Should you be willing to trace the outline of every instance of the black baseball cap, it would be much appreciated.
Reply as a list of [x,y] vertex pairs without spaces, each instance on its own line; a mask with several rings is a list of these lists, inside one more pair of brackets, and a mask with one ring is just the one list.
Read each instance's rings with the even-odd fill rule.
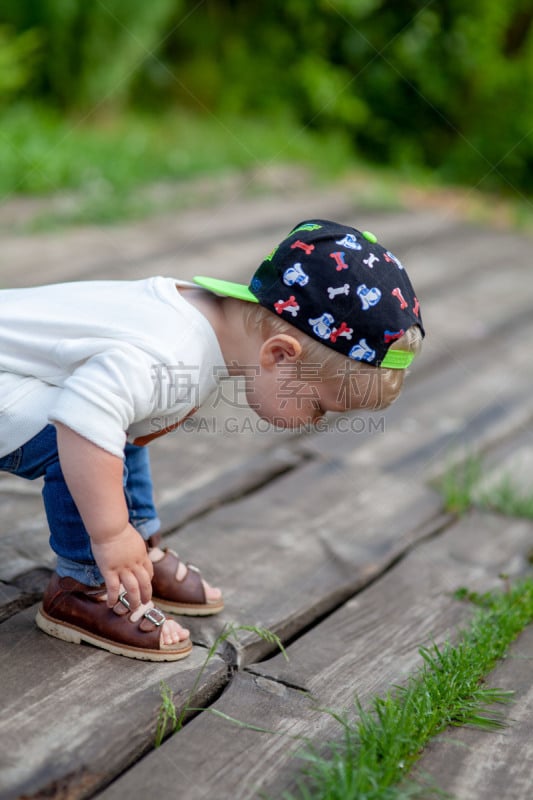
[[260,304],[321,343],[352,359],[387,368],[405,369],[415,356],[410,352],[390,348],[391,344],[402,336],[409,327],[417,325],[424,336],[419,303],[403,264],[393,253],[378,243],[374,234],[326,220],[313,219],[299,223],[290,233],[264,260],[254,274],[249,285],[200,276],[193,278],[195,283],[217,294]]

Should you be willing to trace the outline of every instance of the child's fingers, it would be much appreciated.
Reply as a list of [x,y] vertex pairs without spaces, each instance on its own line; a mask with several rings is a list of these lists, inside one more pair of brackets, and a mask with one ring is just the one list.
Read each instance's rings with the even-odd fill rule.
[[107,604],[111,609],[118,601],[119,595],[121,588],[119,577],[114,573],[103,574],[107,591]]
[[130,571],[123,571],[120,576],[122,585],[127,594],[127,599],[132,609],[136,609],[141,602],[141,591],[139,582],[135,574]]
[[[140,591],[140,602],[147,603],[151,600],[152,594],[151,575],[144,568],[138,570],[136,574],[136,578],[138,582],[138,586]],[[151,571],[153,572],[153,567]]]
[[148,573],[150,581],[152,580],[154,573],[154,569],[153,564],[148,555],[143,563],[143,567]]
[[132,609],[136,608],[142,603],[147,603],[151,600],[152,594],[151,578],[147,571],[142,567],[138,567],[135,571],[131,570],[122,571],[119,575],[123,590],[126,591],[128,601]]

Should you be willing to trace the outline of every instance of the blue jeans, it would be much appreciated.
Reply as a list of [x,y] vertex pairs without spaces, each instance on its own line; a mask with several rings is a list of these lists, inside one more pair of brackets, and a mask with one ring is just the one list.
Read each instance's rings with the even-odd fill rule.
[[[92,553],[90,539],[63,477],[58,455],[55,426],[49,425],[21,447],[4,457],[0,457],[0,470],[31,480],[44,476],[43,498],[50,534],[50,544],[57,556],[57,571],[60,576],[70,576],[87,585],[96,586],[104,582]],[[129,514],[129,521],[146,540],[160,529],[160,521],[154,506],[148,448],[127,444],[125,448],[124,473],[124,492]]]

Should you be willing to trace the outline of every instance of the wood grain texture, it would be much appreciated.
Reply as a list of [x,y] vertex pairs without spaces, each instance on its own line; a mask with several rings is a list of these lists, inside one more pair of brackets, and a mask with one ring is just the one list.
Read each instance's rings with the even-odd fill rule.
[[[455,358],[443,361],[442,366],[425,374],[416,382],[408,383],[403,393],[391,408],[376,415],[383,420],[381,431],[377,423],[358,426],[354,433],[334,430],[329,434],[308,436],[303,446],[306,452],[324,457],[343,457],[362,469],[379,464],[381,468],[397,476],[399,470],[409,471],[414,480],[431,480],[440,475],[453,463],[494,446],[517,433],[524,433],[530,429],[533,416],[533,399],[530,374],[524,367],[526,357],[523,344],[533,335],[533,323],[529,317],[527,322],[518,320],[516,327],[500,337],[488,340],[480,352],[476,347],[466,348]],[[435,366],[439,363],[436,352]]]
[[506,521],[489,515],[473,514],[440,536],[417,547],[385,575],[288,647],[289,663],[280,655],[238,674],[213,708],[247,725],[266,729],[274,733],[260,733],[205,712],[191,722],[184,733],[172,738],[103,793],[104,800],[118,800],[135,790],[142,794],[153,786],[161,796],[169,796],[179,780],[183,800],[196,800],[210,796],[246,800],[260,796],[280,797],[286,788],[293,788],[301,765],[293,756],[305,736],[319,746],[328,739],[342,737],[341,727],[322,708],[353,711],[354,696],[366,705],[373,695],[384,693],[422,665],[418,646],[448,639],[471,617],[473,608],[454,599],[452,591],[464,584],[481,591],[497,585],[499,571],[506,570],[518,575],[526,569],[525,552],[533,531],[531,523]]
[[23,592],[15,586],[1,582],[0,583],[0,621],[9,616],[16,611],[25,607],[25,596]]
[[[177,709],[182,710],[206,656],[202,648],[196,648],[188,659],[177,663],[155,664],[114,656],[89,646],[67,644],[41,633],[34,625],[35,607],[16,615],[0,625],[0,664],[2,675],[0,686],[0,796],[5,800],[25,795],[77,798],[87,797],[133,763],[153,746],[159,708],[161,703],[160,682],[164,681],[174,693]],[[226,683],[227,671],[224,662],[217,657],[210,662],[189,705],[202,706]]]
[[[168,544],[202,565],[209,580],[223,588],[226,606],[222,615],[190,625],[198,641],[209,645],[227,622],[262,626],[274,631],[284,639],[290,638],[334,608],[379,575],[402,553],[442,523],[441,501],[437,493],[418,483],[411,485],[408,479],[393,482],[381,473],[350,468],[343,462],[325,462],[307,464],[237,502],[226,505],[184,527],[178,534],[167,537]],[[233,657],[240,666],[266,656],[274,648],[250,632],[244,633]]]

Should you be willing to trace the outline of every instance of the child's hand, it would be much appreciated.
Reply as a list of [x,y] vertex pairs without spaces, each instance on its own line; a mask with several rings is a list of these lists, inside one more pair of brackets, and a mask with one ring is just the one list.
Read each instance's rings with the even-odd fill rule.
[[153,575],[153,566],[148,556],[145,543],[140,535],[129,523],[122,532],[112,537],[96,542],[92,541],[92,548],[95,559],[105,580],[108,598],[107,603],[111,608],[117,603],[121,584],[128,593],[128,599],[134,609],[141,603],[146,603],[150,601],[152,594],[151,579]]
[[93,554],[105,580],[108,596],[108,606],[113,607],[118,600],[121,584],[128,593],[132,608],[150,601],[152,593],[151,582],[153,568],[142,537],[128,522],[128,512],[123,491],[123,461],[92,443],[64,425],[57,423],[57,439],[61,465],[67,484],[90,537]]

